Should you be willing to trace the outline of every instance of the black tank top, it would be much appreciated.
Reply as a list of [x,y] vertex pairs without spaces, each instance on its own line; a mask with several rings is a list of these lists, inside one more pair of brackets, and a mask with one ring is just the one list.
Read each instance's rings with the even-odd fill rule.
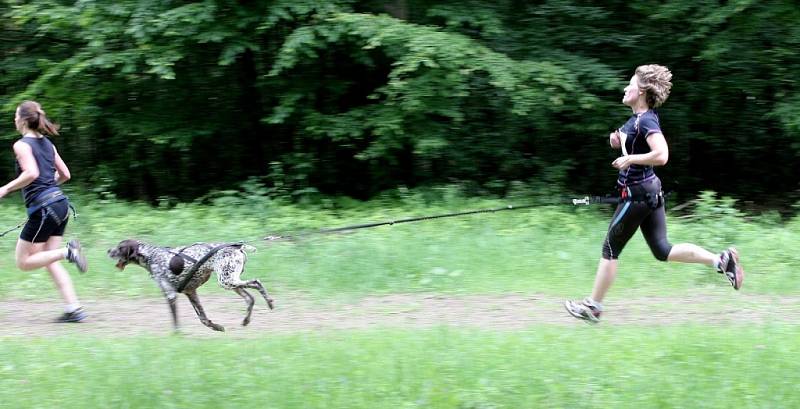
[[[55,151],[54,146],[50,140],[46,137],[39,138],[26,136],[19,140],[30,146],[38,167],[39,175],[33,182],[22,189],[23,197],[26,207],[30,207],[36,200],[40,196],[55,191],[59,189],[55,179]],[[18,176],[21,172],[21,167],[16,162],[17,172]]]

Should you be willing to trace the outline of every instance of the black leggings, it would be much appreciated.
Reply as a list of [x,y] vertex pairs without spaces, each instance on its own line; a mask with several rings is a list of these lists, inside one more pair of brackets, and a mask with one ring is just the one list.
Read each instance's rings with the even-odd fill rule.
[[603,246],[602,257],[608,260],[613,260],[618,258],[626,244],[640,226],[643,235],[655,258],[661,261],[666,261],[672,246],[667,240],[666,229],[666,220],[665,209],[663,200],[659,202],[656,208],[652,208],[648,203],[642,202],[647,194],[656,195],[661,192],[661,183],[657,177],[648,181],[627,188],[629,196],[634,198],[634,201],[625,201],[618,204],[608,230]]

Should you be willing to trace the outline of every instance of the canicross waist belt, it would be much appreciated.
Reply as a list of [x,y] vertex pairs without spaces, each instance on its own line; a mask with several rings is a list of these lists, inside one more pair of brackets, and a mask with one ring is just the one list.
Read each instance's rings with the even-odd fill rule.
[[39,210],[54,203],[58,202],[62,200],[67,200],[67,196],[63,194],[62,190],[57,190],[47,193],[37,198],[31,206],[27,208],[27,212],[28,216],[30,216]]

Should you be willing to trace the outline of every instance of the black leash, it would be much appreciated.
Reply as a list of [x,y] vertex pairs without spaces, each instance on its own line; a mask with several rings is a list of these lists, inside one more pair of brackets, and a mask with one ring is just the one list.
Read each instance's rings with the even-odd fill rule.
[[[529,204],[531,205],[516,206],[510,205],[498,208],[467,211],[437,215],[408,218],[383,222],[377,222],[325,229],[301,233],[293,234],[269,235],[257,240],[274,241],[281,240],[293,240],[312,235],[318,235],[335,233],[381,226],[452,217],[483,213],[492,213],[500,211],[513,210],[535,207],[540,205]],[[213,248],[191,266],[189,271],[177,287],[176,290],[180,294],[199,268],[211,257],[220,250],[227,247],[242,246],[255,240],[244,240],[234,243],[226,243]],[[195,261],[190,257],[185,255],[182,252],[174,253],[175,257],[188,261]],[[172,261],[170,268],[172,269]]]
[[[324,229],[295,234],[269,235],[259,239],[234,242],[221,244],[208,251],[204,256],[197,260],[182,253],[185,248],[175,254],[174,259],[180,259],[179,267],[170,260],[170,268],[175,272],[183,269],[183,261],[194,262],[185,277],[179,284],[176,289],[178,293],[182,292],[200,267],[217,252],[228,247],[241,247],[251,242],[263,240],[269,241],[286,240],[295,240],[305,236],[336,233],[389,225],[469,215],[485,213],[493,213],[501,211],[516,210],[541,206],[543,204],[528,204],[519,206],[509,205],[502,207],[450,213],[428,216],[423,216],[380,222],[376,222]],[[583,205],[598,204],[617,204],[624,201],[636,203],[651,203],[653,199],[649,200],[633,197],[607,196],[585,196],[581,198],[571,198],[557,202],[561,204]],[[657,196],[663,201],[671,192],[662,193]]]
[[[281,234],[269,235],[259,239],[251,240],[245,240],[227,245],[247,244],[256,241],[265,240],[269,241],[282,240],[293,240],[303,236],[334,233],[368,228],[405,223],[484,213],[493,213],[501,211],[516,210],[530,208],[548,204],[571,204],[575,206],[580,205],[603,204],[617,204],[623,201],[629,201],[635,203],[647,203],[646,199],[626,198],[622,198],[618,196],[585,196],[581,198],[564,198],[554,202],[522,205],[518,206],[512,205],[496,208],[475,210],[428,216],[424,216],[381,222],[376,222],[325,229],[294,234]],[[1,233],[0,238],[8,233],[21,227],[27,220],[27,219],[16,226]],[[671,194],[671,192],[667,192],[663,194],[664,199]],[[193,267],[201,265],[203,262],[196,262]],[[73,207],[73,217],[77,217]],[[187,261],[195,261],[189,257]]]
[[25,218],[24,220],[15,226],[0,233],[0,238],[6,235],[11,232],[20,228],[28,221],[28,218]]
[[483,213],[492,213],[500,211],[515,210],[540,206],[536,204],[529,204],[520,206],[508,205],[504,207],[489,209],[485,209],[444,214],[429,216],[425,216],[401,219],[382,222],[377,222],[332,228],[306,232],[292,235],[271,235],[265,236],[262,240],[272,241],[277,240],[293,240],[302,237],[311,235],[335,233],[381,226],[421,221],[460,216]]
[[[539,204],[528,204],[519,206],[509,205],[503,207],[451,213],[429,216],[425,216],[380,222],[352,225],[335,228],[324,229],[294,234],[278,234],[265,236],[261,240],[271,241],[282,240],[295,240],[305,236],[335,233],[382,226],[452,217],[484,213],[492,213],[501,211],[516,210],[541,206],[548,203],[541,203]],[[632,197],[624,198],[617,196],[585,196],[581,198],[565,198],[556,202],[558,204],[586,205],[597,204],[617,204],[621,202],[644,203],[650,203],[652,199],[650,200]],[[660,195],[663,200],[672,192],[667,192]],[[251,241],[241,241],[242,245]]]

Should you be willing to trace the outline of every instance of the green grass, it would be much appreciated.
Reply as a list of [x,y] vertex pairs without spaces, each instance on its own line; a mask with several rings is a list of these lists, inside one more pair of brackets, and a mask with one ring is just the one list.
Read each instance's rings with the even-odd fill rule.
[[[544,206],[539,208],[458,217],[366,229],[347,234],[312,236],[298,242],[255,242],[259,250],[250,257],[247,276],[264,278],[273,292],[300,291],[323,297],[423,291],[455,293],[497,293],[512,292],[562,294],[584,293],[591,286],[611,208],[574,208],[570,206]],[[502,206],[505,201],[446,198],[441,202],[427,202],[416,197],[360,203],[328,203],[324,206],[306,207],[279,205],[262,198],[235,200],[211,206],[184,205],[168,210],[121,202],[98,203],[79,196],[75,201],[81,216],[69,224],[67,237],[78,236],[89,250],[90,273],[72,275],[81,296],[156,296],[160,294],[143,269],[133,266],[120,273],[104,252],[123,238],[137,238],[168,246],[203,241],[257,239],[269,233],[298,231]],[[672,242],[693,242],[715,252],[734,243],[739,248],[748,274],[744,292],[778,294],[796,293],[800,288],[800,253],[791,250],[800,240],[800,218],[781,224],[768,217],[747,220],[731,212],[730,208],[712,200],[694,220],[668,219],[669,236]],[[643,295],[703,288],[713,290],[724,286],[724,280],[704,266],[656,262],[638,233],[622,254],[619,278],[612,291]],[[5,275],[0,297],[28,298],[54,295],[46,271],[20,272],[14,267],[13,254],[17,231],[0,240],[0,270]],[[0,217],[9,227],[24,216],[20,204],[4,202],[0,206]],[[203,292],[221,291],[213,284],[203,288]]]
[[[305,332],[239,339],[213,332],[201,337],[90,337],[67,331],[57,336],[25,338],[13,335],[13,327],[0,331],[0,408],[185,408],[624,408],[731,408],[800,407],[794,379],[800,368],[796,339],[800,339],[800,327],[786,324],[696,325],[675,324],[652,327],[602,325],[593,327],[577,323],[570,326],[537,326],[519,331],[483,331],[446,327],[424,330],[374,328],[369,330]],[[591,287],[610,208],[544,207],[380,227],[345,234],[309,237],[297,242],[259,243],[248,264],[248,276],[263,278],[274,296],[301,291],[319,300],[407,292],[447,294],[538,293],[574,297],[585,295]],[[501,206],[504,201],[440,197],[432,199],[414,193],[360,204],[329,200],[318,206],[283,206],[259,197],[221,197],[212,206],[181,205],[173,209],[154,209],[145,205],[74,198],[81,216],[68,227],[68,236],[78,236],[89,250],[90,271],[84,275],[72,274],[80,297],[162,297],[143,269],[133,266],[118,272],[104,251],[124,238],[138,238],[162,245],[258,238],[269,233],[305,230]],[[798,294],[800,254],[792,250],[800,240],[800,218],[780,222],[770,215],[744,217],[725,203],[705,195],[690,219],[669,218],[669,231],[672,242],[690,241],[715,251],[734,243],[740,248],[748,275],[743,292],[762,294]],[[731,293],[725,281],[705,267],[654,261],[639,234],[625,250],[613,296],[680,296],[692,291]],[[20,272],[13,265],[16,232],[0,240],[0,298],[58,299],[46,271]],[[10,227],[24,216],[20,204],[3,200],[0,204],[0,217]],[[212,283],[200,291],[204,293],[223,292]]]
[[731,408],[799,407],[800,399],[794,380],[800,368],[796,343],[800,333],[798,326],[748,326],[723,328],[690,326],[647,328],[574,326],[568,327],[538,327],[516,332],[471,331],[442,328],[421,331],[381,330],[294,334],[251,339],[127,338],[100,338],[62,337],[26,340],[0,338],[0,407],[127,408],[261,408],[642,408]]

